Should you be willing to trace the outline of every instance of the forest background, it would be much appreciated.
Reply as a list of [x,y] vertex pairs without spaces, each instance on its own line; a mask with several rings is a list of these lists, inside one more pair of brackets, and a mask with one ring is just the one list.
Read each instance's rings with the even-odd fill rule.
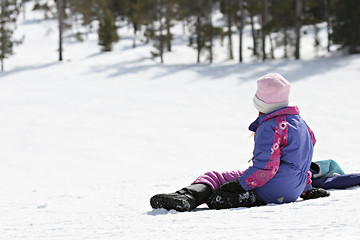
[[[1,69],[4,70],[4,60],[14,54],[14,47],[22,42],[22,37],[14,37],[17,19],[22,14],[25,19],[25,2],[35,2],[32,9],[41,13],[48,19],[58,18],[59,36],[58,60],[63,61],[63,39],[75,39],[79,41],[86,41],[90,33],[97,31],[100,51],[112,51],[115,43],[122,40],[118,28],[125,25],[133,29],[133,48],[136,48],[139,41],[143,44],[152,44],[151,56],[163,64],[165,61],[164,55],[172,50],[174,35],[172,29],[177,24],[182,24],[183,31],[188,33],[187,44],[197,52],[196,63],[207,62],[212,63],[214,59],[214,42],[219,40],[224,44],[226,38],[226,49],[228,59],[234,59],[234,51],[238,51],[238,61],[243,63],[243,31],[245,27],[251,27],[252,47],[252,61],[280,58],[291,58],[300,59],[301,36],[309,33],[301,27],[306,25],[313,28],[314,48],[320,47],[319,24],[326,24],[327,32],[327,52],[340,50],[345,54],[354,54],[360,52],[360,1],[352,0],[205,0],[81,0],[74,1],[67,0],[2,0],[0,6],[0,51]],[[238,34],[238,49],[234,49],[232,39],[234,34]],[[274,50],[282,48],[282,56],[275,57]],[[214,15],[222,15],[222,21],[214,21]]]

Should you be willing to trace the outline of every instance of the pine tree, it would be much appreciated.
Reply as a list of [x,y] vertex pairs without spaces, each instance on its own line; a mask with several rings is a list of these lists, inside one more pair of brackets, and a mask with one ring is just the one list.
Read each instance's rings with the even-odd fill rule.
[[269,7],[268,0],[263,0],[263,10],[261,19],[261,29],[262,35],[261,33],[262,39],[262,53],[263,55],[262,58],[264,62],[267,58],[266,49],[266,36],[269,34],[270,30],[270,25],[268,24],[269,20]]
[[296,12],[295,29],[295,33],[296,37],[295,41],[295,49],[294,56],[295,54],[295,59],[300,59],[300,43],[301,33],[300,33],[302,22],[301,23],[302,15],[302,8],[303,8],[302,4],[302,0],[296,0]]
[[112,12],[113,16],[117,21],[118,18],[122,18],[121,19],[127,16],[129,11],[130,4],[131,2],[135,2],[136,4],[136,0],[135,1],[129,0],[110,0],[109,3],[109,7]]
[[0,53],[1,69],[2,73],[4,70],[4,60],[10,56],[14,54],[13,50],[14,46],[19,44],[23,41],[14,39],[13,34],[16,28],[16,23],[19,12],[19,6],[17,0],[1,0],[0,5]]
[[243,45],[243,31],[245,24],[244,18],[245,20],[244,11],[244,0],[238,0],[239,7],[238,14],[238,22],[239,40],[239,61],[240,63],[243,62],[243,51],[242,53]]
[[164,49],[165,38],[164,35],[164,21],[163,23],[165,7],[164,0],[155,0],[155,6],[156,17],[158,28],[156,29],[154,29],[154,37],[155,43],[154,45],[158,52],[153,52],[154,57],[156,55],[160,57],[160,60],[162,64],[164,61],[163,57]]
[[141,17],[143,16],[140,12],[138,8],[138,7],[141,2],[142,1],[134,0],[127,0],[125,10],[126,8],[126,16],[130,24],[131,23],[133,27],[134,38],[133,36],[133,43],[132,47],[135,48],[136,48],[136,41],[137,33],[140,29],[142,24],[145,24],[145,22],[142,22],[143,18]]
[[58,20],[59,38],[59,50],[58,48],[59,54],[59,61],[62,61],[63,59],[63,32],[64,26],[63,28],[64,14],[64,4],[63,0],[57,0],[58,16]]
[[85,27],[86,31],[82,32],[78,30],[78,32],[76,32],[76,38],[81,41],[83,41],[83,35],[87,36],[88,33],[91,32],[92,28],[92,22],[98,18],[98,11],[97,0],[78,0],[74,1],[66,1],[67,6],[67,13],[68,11],[71,18],[72,16],[72,22],[80,20],[80,24]]
[[197,1],[189,0],[183,0],[179,2],[180,6],[181,15],[181,19],[186,21],[188,27],[191,34],[189,41],[189,45],[195,47],[197,51],[197,63],[200,63],[200,57],[203,50],[206,50],[209,54],[208,58],[211,63],[213,59],[213,55],[212,51],[213,47],[213,38],[222,35],[222,29],[214,27],[211,20],[211,14],[213,1],[203,0],[195,0]]
[[321,44],[319,35],[320,29],[318,25],[319,23],[323,23],[325,21],[327,24],[327,31],[328,35],[327,46],[328,51],[330,51],[330,43],[329,34],[330,30],[329,17],[329,6],[330,1],[328,0],[307,0],[305,3],[303,17],[303,21],[304,25],[312,25],[314,30],[314,43],[313,45],[315,49],[315,52],[317,52]]
[[259,32],[256,28],[255,26],[256,24],[256,17],[261,15],[262,7],[262,1],[256,0],[246,0],[246,9],[249,14],[249,18],[251,27],[252,38],[253,44],[252,51],[253,49],[253,56],[257,58],[259,58],[259,46],[258,42],[259,36]]
[[165,11],[164,15],[165,19],[165,25],[166,33],[165,40],[167,51],[170,52],[172,51],[172,45],[173,35],[171,31],[171,29],[174,25],[173,21],[177,18],[178,4],[177,0],[165,0]]
[[233,53],[232,34],[233,34],[232,27],[235,21],[236,13],[239,8],[239,5],[237,1],[233,0],[221,0],[221,7],[220,9],[222,13],[226,16],[226,21],[227,29],[225,33],[227,35],[228,39],[228,57],[229,59],[233,59]]
[[177,19],[177,12],[179,8],[178,4],[179,0],[145,0],[141,1],[138,1],[137,8],[139,12],[136,14],[138,23],[143,23],[146,29],[144,34],[147,39],[147,42],[152,42],[155,50],[151,52],[153,58],[159,57],[162,64],[164,61],[164,55],[165,51],[172,51],[172,46],[173,34],[171,33],[171,29],[173,26],[173,21]]
[[99,0],[100,10],[99,18],[98,39],[98,45],[102,46],[101,52],[102,51],[111,51],[113,43],[119,41],[119,36],[117,32],[117,29],[113,15],[109,7],[109,1],[107,0]]
[[[32,10],[35,11],[40,11],[44,14],[44,18],[47,19],[51,19],[55,16],[56,12],[52,11],[54,10],[53,7],[52,2],[51,2],[47,0],[35,0],[35,3]],[[56,3],[57,0],[55,0]]]
[[331,1],[329,0],[323,0],[324,2],[325,14],[325,18],[327,25],[327,51],[330,52],[331,38],[330,39],[331,34],[330,17]]
[[332,38],[334,42],[340,44],[343,49],[345,49],[348,53],[353,54],[360,53],[360,1],[356,0],[352,0],[340,1],[339,0],[335,2],[334,13],[334,18],[332,21],[332,25],[333,33]]
[[276,0],[272,0],[270,8],[271,18],[267,25],[267,32],[271,32],[276,33],[277,37],[277,46],[282,46],[284,50],[283,58],[288,58],[294,54],[290,53],[295,53],[296,41],[296,33],[295,29],[296,15],[296,6],[294,0],[288,1]]

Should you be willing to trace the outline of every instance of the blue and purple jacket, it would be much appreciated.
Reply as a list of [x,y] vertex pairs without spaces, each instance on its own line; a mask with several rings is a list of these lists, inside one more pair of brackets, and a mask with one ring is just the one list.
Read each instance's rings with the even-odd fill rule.
[[296,107],[285,107],[259,117],[249,127],[250,130],[256,133],[254,138],[255,144],[253,154],[253,165],[247,169],[239,179],[240,183],[245,190],[254,190],[258,198],[267,203],[285,203],[295,201],[303,192],[311,189],[311,172],[309,171],[313,153],[313,147],[316,141],[313,133],[302,118],[299,115],[299,109]]

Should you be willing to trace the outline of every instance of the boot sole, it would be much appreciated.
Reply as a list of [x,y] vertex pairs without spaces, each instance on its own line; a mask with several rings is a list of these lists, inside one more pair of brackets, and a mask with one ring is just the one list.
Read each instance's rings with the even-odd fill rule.
[[187,211],[190,210],[190,204],[188,201],[180,199],[176,199],[169,197],[165,194],[160,194],[153,196],[150,200],[150,204],[152,208],[157,209],[163,208],[167,210],[175,210],[181,212]]

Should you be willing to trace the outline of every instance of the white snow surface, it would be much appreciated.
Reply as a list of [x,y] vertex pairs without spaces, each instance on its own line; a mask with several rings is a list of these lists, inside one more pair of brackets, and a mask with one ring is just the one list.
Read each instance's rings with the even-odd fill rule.
[[[360,59],[360,55],[313,58],[313,50],[308,46],[302,54],[305,60],[279,60],[264,62],[252,62],[248,56],[243,64],[225,60],[226,46],[217,45],[217,61],[213,64],[194,64],[196,58],[195,51],[181,43],[186,39],[182,34],[177,35],[173,52],[165,54],[165,64],[161,65],[148,58],[151,46],[139,44],[136,49],[131,49],[132,39],[131,31],[126,26],[119,29],[121,39],[112,53],[100,53],[96,41],[96,33],[89,34],[87,42],[79,43],[67,39],[65,43],[64,62],[57,62],[57,36],[56,21],[32,19],[28,13],[27,19],[19,22],[17,34],[25,37],[24,44],[16,48],[16,55],[5,61],[5,71],[0,78],[0,239],[170,239],[358,239],[360,234],[360,188],[356,187],[344,190],[331,190],[331,197],[287,204],[225,210],[207,210],[204,204],[196,210],[182,213],[151,209],[149,199],[153,194],[172,192],[190,184],[198,176],[210,170],[222,171],[247,168],[252,154],[253,142],[248,126],[258,115],[252,104],[252,97],[256,90],[256,79],[266,73],[277,72],[283,75],[292,83],[291,104],[299,106],[302,116],[318,137],[313,160],[335,159],[346,173],[360,172],[359,145]],[[302,44],[311,44],[311,36],[303,36]]]

